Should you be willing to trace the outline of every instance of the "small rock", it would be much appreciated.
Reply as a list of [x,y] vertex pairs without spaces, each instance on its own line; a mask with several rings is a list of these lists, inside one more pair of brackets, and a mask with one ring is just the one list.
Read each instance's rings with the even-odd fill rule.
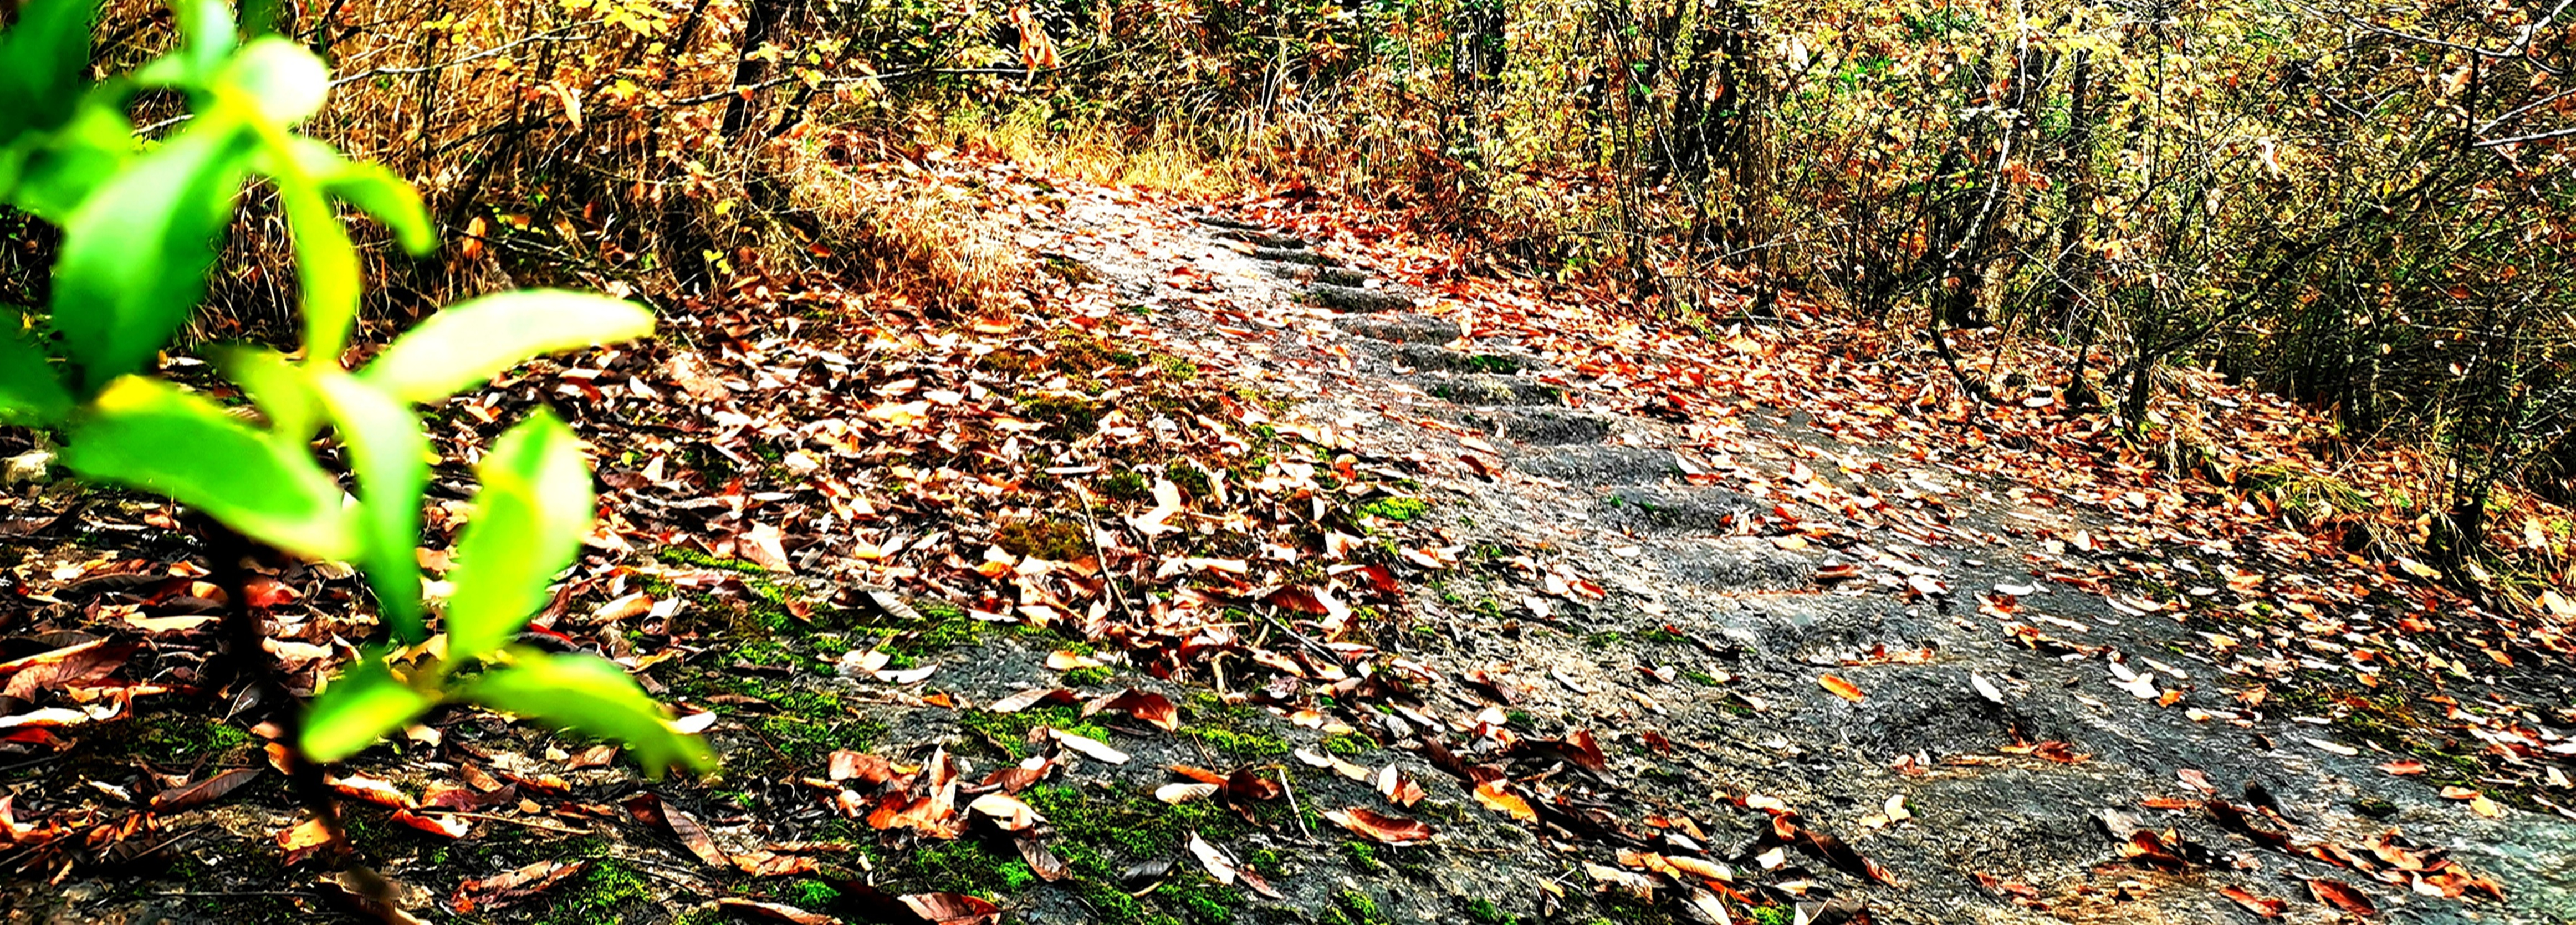
[[1320,267],[1328,267],[1339,266],[1340,261],[1322,254],[1304,250],[1292,250],[1268,247],[1260,247],[1255,250],[1252,256],[1259,260]]

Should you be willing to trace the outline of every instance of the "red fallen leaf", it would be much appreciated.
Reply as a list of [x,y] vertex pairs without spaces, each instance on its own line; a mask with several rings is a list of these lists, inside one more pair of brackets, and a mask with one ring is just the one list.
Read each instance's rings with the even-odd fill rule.
[[1281,900],[1285,897],[1274,889],[1267,881],[1251,868],[1246,867],[1237,869],[1237,876],[1246,886],[1262,896],[1275,900]]
[[1281,609],[1318,617],[1330,615],[1333,611],[1330,607],[1325,606],[1323,598],[1317,597],[1314,591],[1294,585],[1285,585],[1261,599],[1262,603]]
[[1123,712],[1166,731],[1177,731],[1179,727],[1176,710],[1169,698],[1161,694],[1146,692],[1131,688],[1121,694],[1096,699],[1085,705],[1083,713],[1086,717],[1107,710]]
[[588,861],[566,863],[551,861],[539,861],[494,877],[462,882],[450,901],[458,913],[496,910],[521,902],[586,869]]
[[165,790],[153,796],[150,803],[152,809],[165,812],[175,812],[221,799],[262,774],[266,770],[257,766],[227,770],[201,781]]
[[1229,778],[1225,775],[1199,768],[1183,765],[1173,765],[1169,768],[1177,775],[1201,783],[1223,786],[1229,782]]
[[950,893],[912,894],[900,897],[900,901],[923,919],[936,925],[973,925],[997,920],[1001,914],[1000,908],[992,902],[969,895]]
[[301,595],[291,587],[265,576],[253,576],[242,584],[248,603],[255,609],[268,610],[296,600]]
[[2365,894],[2343,882],[2321,878],[2306,881],[2311,893],[2317,900],[2354,915],[2376,915],[2376,907]]
[[2380,769],[2392,775],[2403,776],[2423,775],[2428,769],[2424,762],[2416,760],[2402,760],[2385,763],[2378,765]]
[[392,820],[417,830],[451,839],[461,838],[467,833],[470,827],[466,821],[452,817],[437,818],[416,814],[406,809],[395,809],[391,815]]
[[1833,675],[1819,675],[1818,682],[1823,688],[1839,697],[1855,703],[1861,702],[1865,697],[1863,691],[1850,682]]
[[1419,821],[1380,813],[1361,807],[1326,812],[1326,817],[1356,833],[1386,844],[1397,845],[1412,844],[1427,841],[1433,837],[1433,830]]
[[747,913],[771,921],[785,922],[791,925],[835,925],[839,920],[832,916],[810,912],[784,904],[728,897],[718,899],[718,907],[741,913]]
[[2284,914],[2288,906],[2287,901],[2279,898],[2260,897],[2246,890],[2232,886],[2220,888],[2220,893],[2250,911],[2265,918],[2278,918]]
[[1281,786],[1275,781],[1250,769],[1236,771],[1225,779],[1222,789],[1228,799],[1238,803],[1262,802],[1278,798],[1282,792]]
[[1401,597],[1401,588],[1390,569],[1383,565],[1372,564],[1360,567],[1357,571],[1366,577],[1371,589],[1386,597]]

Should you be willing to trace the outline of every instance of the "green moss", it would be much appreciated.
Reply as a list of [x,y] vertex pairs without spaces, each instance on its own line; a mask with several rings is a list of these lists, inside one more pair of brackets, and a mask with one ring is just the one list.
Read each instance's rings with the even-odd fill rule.
[[1062,683],[1069,687],[1087,687],[1100,685],[1108,681],[1113,673],[1107,666],[1093,666],[1075,669],[1065,672],[1061,677]]
[[570,883],[548,891],[553,900],[537,920],[557,925],[620,925],[638,914],[661,907],[651,882],[633,868],[617,860],[597,859]]
[[1032,729],[1045,726],[1109,743],[1113,736],[1108,730],[1086,720],[1076,705],[1047,705],[1008,714],[972,709],[959,712],[956,717],[961,726],[981,736],[985,743],[1001,751],[1014,761],[1027,758],[1033,750],[1027,738]]
[[1699,671],[1693,670],[1684,672],[1684,676],[1694,682],[1707,687],[1722,687],[1722,682],[1712,675]]
[[1357,508],[1357,514],[1397,522],[1407,522],[1418,518],[1428,510],[1428,503],[1421,499],[1408,497],[1389,497],[1372,500]]
[[1462,913],[1467,921],[1481,925],[1520,925],[1517,917],[1503,913],[1489,900],[1482,897],[1477,897],[1462,904]]
[[1118,472],[1102,480],[1100,484],[1100,492],[1107,497],[1120,500],[1141,500],[1150,493],[1150,484],[1143,474],[1128,470]]
[[1354,890],[1345,890],[1335,896],[1334,904],[1322,913],[1320,920],[1328,925],[1392,925],[1381,912],[1376,902],[1364,893]]
[[1345,841],[1342,846],[1344,854],[1354,867],[1371,872],[1379,872],[1387,869],[1379,856],[1378,848],[1374,844],[1358,841]]
[[1265,757],[1288,754],[1293,747],[1278,735],[1268,733],[1228,729],[1202,728],[1185,728],[1185,732],[1209,747],[1239,757]]
[[203,760],[223,758],[255,744],[255,737],[244,730],[211,718],[175,712],[162,712],[137,720],[123,733],[101,739],[126,754],[141,756],[168,763],[193,763]]
[[1348,733],[1326,735],[1321,742],[1323,749],[1330,754],[1346,756],[1357,756],[1373,751],[1376,747],[1375,743],[1362,736]]
[[1667,627],[1658,626],[1638,634],[1640,638],[1653,642],[1667,644],[1676,644],[1687,641],[1687,637]]
[[1207,474],[1196,466],[1183,463],[1176,463],[1167,467],[1167,478],[1177,487],[1189,493],[1190,497],[1205,497],[1210,494],[1212,486]]
[[1748,919],[1757,925],[1791,925],[1794,916],[1790,908],[1784,905],[1767,905],[1749,908],[1747,912]]

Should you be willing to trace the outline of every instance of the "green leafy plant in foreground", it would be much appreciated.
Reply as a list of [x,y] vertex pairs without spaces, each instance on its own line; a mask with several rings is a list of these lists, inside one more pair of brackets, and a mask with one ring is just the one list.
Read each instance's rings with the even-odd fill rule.
[[[417,192],[396,176],[291,131],[321,108],[331,87],[326,67],[307,49],[278,35],[243,38],[221,0],[176,1],[182,46],[131,74],[88,80],[94,0],[31,0],[0,36],[0,202],[62,229],[49,303],[42,312],[0,308],[0,424],[45,428],[63,439],[62,462],[80,477],[164,494],[248,538],[312,559],[352,561],[366,574],[391,637],[330,683],[312,703],[297,744],[316,763],[346,759],[447,701],[476,703],[565,729],[621,742],[656,777],[672,765],[711,769],[715,756],[613,663],[588,655],[554,655],[510,645],[572,561],[592,523],[592,479],[573,431],[549,413],[537,412],[500,436],[476,466],[481,488],[461,536],[437,645],[416,558],[431,448],[413,406],[444,400],[534,356],[648,335],[654,322],[647,309],[603,296],[563,291],[518,291],[475,299],[434,314],[354,372],[341,365],[363,284],[357,253],[338,211],[346,203],[384,223],[413,255],[434,251],[436,236]],[[158,354],[194,311],[243,185],[256,176],[275,191],[293,242],[304,326],[301,358],[245,345],[218,349],[215,365],[250,398],[257,423],[154,374]],[[165,140],[138,139],[127,104],[145,90],[176,91],[189,101],[190,119]],[[324,432],[344,449],[360,497],[353,504],[314,453]]]

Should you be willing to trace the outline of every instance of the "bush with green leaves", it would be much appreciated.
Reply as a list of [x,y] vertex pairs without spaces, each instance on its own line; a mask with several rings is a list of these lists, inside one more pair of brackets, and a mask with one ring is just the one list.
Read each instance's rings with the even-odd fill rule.
[[[342,366],[363,286],[358,253],[339,213],[343,203],[379,220],[415,256],[435,250],[435,231],[416,191],[394,175],[292,131],[322,107],[331,85],[325,65],[299,44],[274,34],[244,38],[221,0],[178,0],[181,46],[131,74],[88,79],[96,0],[31,0],[0,36],[0,202],[61,229],[48,306],[0,313],[0,424],[42,428],[62,440],[62,463],[80,478],[160,493],[244,536],[305,558],[353,562],[365,574],[391,638],[327,685],[311,705],[298,744],[316,762],[344,760],[447,702],[476,703],[571,731],[621,742],[652,775],[674,765],[710,769],[715,757],[615,664],[593,656],[552,654],[511,645],[589,533],[595,498],[579,440],[561,420],[541,410],[500,435],[476,465],[481,487],[454,548],[456,564],[436,646],[417,558],[431,447],[414,407],[440,401],[538,355],[645,336],[654,324],[647,309],[608,297],[564,291],[519,291],[478,298],[435,313],[354,372]],[[156,376],[158,355],[196,308],[243,189],[254,177],[273,189],[293,242],[303,325],[300,357],[243,345],[214,350],[215,366],[250,399],[253,418]],[[128,107],[144,91],[176,92],[187,100],[190,117],[164,139],[138,138]],[[358,494],[353,504],[315,449],[330,442],[344,449]],[[396,649],[435,657],[389,662]]]

